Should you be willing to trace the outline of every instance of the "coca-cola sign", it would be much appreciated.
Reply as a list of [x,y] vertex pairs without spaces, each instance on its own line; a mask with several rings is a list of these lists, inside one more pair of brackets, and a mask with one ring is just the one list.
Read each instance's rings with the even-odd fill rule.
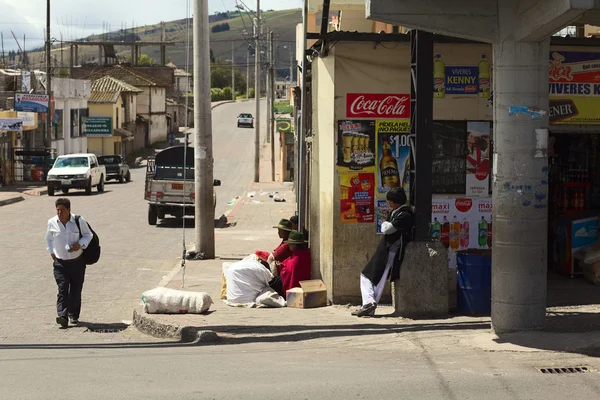
[[471,210],[473,203],[473,199],[469,198],[464,198],[460,199],[456,199],[455,204],[455,208],[460,212],[465,213]]
[[406,119],[410,118],[410,95],[406,94],[375,94],[371,93],[365,94],[349,93],[347,96],[347,111],[346,109],[347,118],[362,118],[385,119]]

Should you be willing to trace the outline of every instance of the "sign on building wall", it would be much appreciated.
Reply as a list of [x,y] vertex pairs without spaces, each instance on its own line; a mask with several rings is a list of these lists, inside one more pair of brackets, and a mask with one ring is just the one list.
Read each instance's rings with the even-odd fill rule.
[[33,128],[37,127],[36,113],[28,112],[18,112],[17,115],[18,118],[23,120],[23,127],[28,128]]
[[600,124],[600,53],[551,51],[549,64],[550,72],[550,108],[549,112],[550,122],[556,124]]
[[490,122],[467,122],[467,144],[466,167],[466,196],[487,197],[489,194],[489,185],[490,163],[489,159],[490,147]]
[[104,117],[90,116],[85,120],[86,135],[89,137],[111,137],[113,133],[112,117]]
[[34,94],[22,93],[16,93],[15,111],[20,111],[33,112],[44,113],[48,112],[50,97],[49,95]]
[[348,93],[346,99],[346,118],[391,119],[410,119],[410,94],[386,94],[364,93],[359,94],[355,93]]
[[486,99],[490,98],[491,92],[491,78],[492,74],[491,65],[486,54],[482,54],[480,59],[477,65],[450,65],[444,58],[444,54],[436,53],[434,60],[434,98],[443,98],[447,95],[471,95]]
[[371,172],[346,172],[340,174],[340,212],[341,222],[346,223],[373,223],[375,219],[374,199],[375,183],[374,174]]
[[338,171],[341,173],[351,171],[362,171],[375,172],[375,121],[371,120],[338,120],[338,137],[337,144],[338,154],[337,161]]
[[0,118],[0,131],[16,131],[21,132],[23,129],[23,120],[19,118]]
[[377,152],[377,170],[376,174],[377,178],[377,198],[376,200],[377,232],[380,233],[381,223],[386,220],[390,211],[385,196],[388,191],[393,188],[402,188],[405,192],[408,199],[410,196],[409,189],[410,179],[410,120],[379,120],[376,122]]

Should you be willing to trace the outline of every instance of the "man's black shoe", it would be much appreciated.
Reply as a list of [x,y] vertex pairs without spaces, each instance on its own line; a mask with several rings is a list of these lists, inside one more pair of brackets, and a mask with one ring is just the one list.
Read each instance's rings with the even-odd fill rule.
[[352,313],[353,316],[362,317],[366,316],[370,316],[375,310],[377,308],[377,304],[375,303],[370,303],[365,305],[364,305],[359,309],[353,312]]
[[78,319],[71,317],[70,318],[70,323],[73,325],[77,325],[79,323]]
[[56,322],[63,328],[67,328],[68,326],[68,321],[66,317],[64,317],[60,316],[56,318]]

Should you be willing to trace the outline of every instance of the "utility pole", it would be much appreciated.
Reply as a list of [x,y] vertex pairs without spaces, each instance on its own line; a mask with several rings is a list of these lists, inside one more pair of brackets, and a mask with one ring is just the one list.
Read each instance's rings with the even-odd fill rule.
[[232,64],[232,100],[236,101],[235,81],[235,55],[234,42],[232,42],[232,56],[231,60]]
[[271,98],[270,105],[270,119],[269,128],[271,147],[271,177],[272,181],[275,181],[275,112],[274,108],[275,96],[275,75],[274,71],[275,64],[274,41],[274,34],[272,30],[269,34],[270,67],[269,74],[270,88],[269,97]]
[[51,103],[52,89],[51,82],[52,84],[51,49],[51,38],[50,21],[51,13],[50,0],[47,0],[46,31],[46,93],[49,98],[48,107],[48,111],[46,114],[46,133],[47,147],[50,148],[52,147],[52,134],[51,130],[52,126]]
[[246,79],[247,83],[246,92],[246,100],[250,99],[249,98],[250,80],[250,46],[248,46],[247,51],[247,64]]
[[298,200],[297,203],[299,220],[298,227],[298,231],[302,232],[305,225],[305,207],[304,176],[305,172],[304,143],[306,129],[307,113],[307,86],[306,82],[307,70],[307,64],[306,49],[308,13],[308,1],[304,1],[303,10],[303,29],[301,51],[301,59],[302,77],[301,82],[302,86],[301,103],[301,112],[299,124],[297,145],[298,149],[296,154],[297,160],[297,171],[298,181],[296,185],[298,193],[297,196]]
[[271,96],[271,82],[270,75],[271,77],[272,60],[273,60],[271,44],[271,36],[269,32],[268,36],[267,51],[268,60],[266,74],[266,95],[267,99],[266,126],[266,142],[271,143],[270,131],[269,130],[270,123],[273,104],[273,100]]
[[261,31],[260,26],[261,25],[260,18],[260,0],[257,0],[257,7],[255,33],[255,118],[254,122],[255,126],[255,149],[254,182],[260,182],[260,101],[261,87],[260,64],[260,35]]
[[2,62],[3,68],[6,68],[7,66],[5,62],[4,42],[3,37],[3,32],[0,32],[0,37],[2,53]]
[[213,176],[213,161],[210,80],[210,54],[208,0],[194,0],[193,24],[194,46],[193,54],[194,58],[194,110],[195,132],[194,150],[195,190],[195,250],[199,253],[204,253],[206,259],[214,259],[215,255],[214,221],[213,190],[214,185]]

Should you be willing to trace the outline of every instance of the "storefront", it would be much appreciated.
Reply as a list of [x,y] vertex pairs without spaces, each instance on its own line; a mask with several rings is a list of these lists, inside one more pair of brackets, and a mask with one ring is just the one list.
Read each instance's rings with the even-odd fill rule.
[[[385,194],[392,186],[409,187],[407,176],[409,147],[408,139],[410,108],[410,50],[407,42],[379,44],[354,42],[337,42],[325,56],[314,60],[312,66],[313,109],[312,122],[314,135],[309,144],[313,171],[310,183],[310,226],[313,263],[331,292],[334,302],[360,301],[358,282],[360,271],[376,247],[378,227],[387,214]],[[434,45],[433,200],[430,236],[442,241],[449,250],[449,269],[456,272],[458,252],[473,251],[488,255],[490,263],[494,228],[492,223],[493,119],[492,45],[446,42]],[[549,270],[571,275],[564,262],[569,246],[581,246],[583,234],[587,243],[596,242],[600,191],[593,186],[600,180],[591,174],[599,168],[595,134],[600,133],[600,91],[600,81],[591,81],[600,68],[592,56],[575,58],[571,66],[569,53],[599,52],[598,48],[576,47],[558,48],[553,46],[550,56],[558,72],[569,75],[557,79],[551,68],[550,92],[554,90],[551,109],[545,110],[551,117],[549,159],[548,177],[530,185],[508,188],[522,195],[523,206],[549,210]],[[564,238],[565,218],[587,224],[584,231],[579,224],[570,224],[574,239],[568,244]],[[557,62],[557,51],[565,58]],[[556,84],[562,79],[565,87]],[[550,198],[546,193],[549,184]]]

